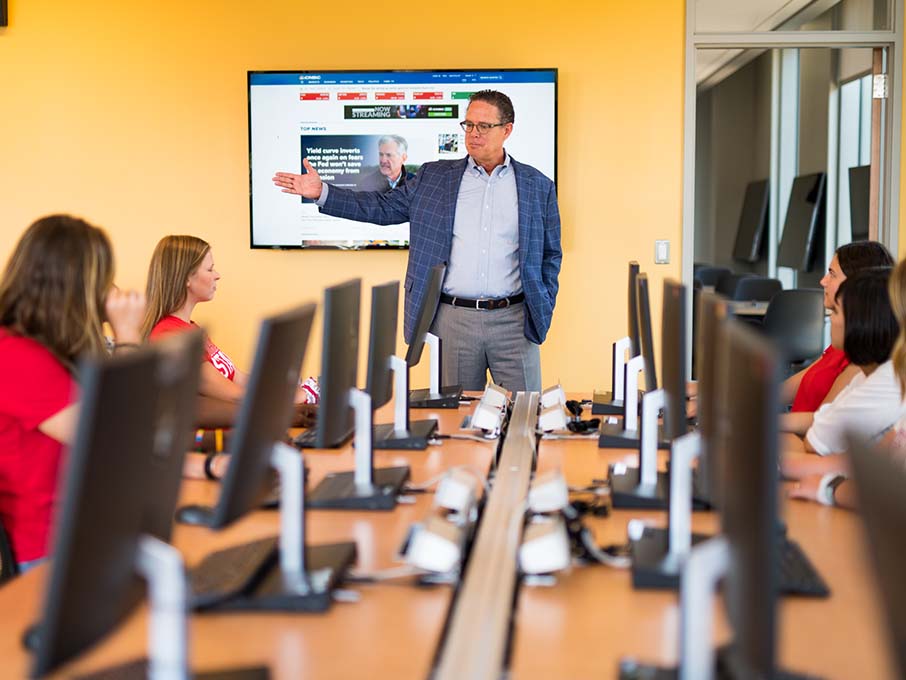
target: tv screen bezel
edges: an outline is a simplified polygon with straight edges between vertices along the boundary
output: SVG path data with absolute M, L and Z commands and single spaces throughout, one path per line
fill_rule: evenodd
M 423 73 L 479 74 L 486 73 L 552 72 L 553 76 L 554 94 L 554 128 L 553 132 L 554 152 L 554 182 L 556 188 L 558 179 L 558 144 L 559 72 L 557 67 L 521 67 L 517 68 L 487 68 L 465 69 L 461 68 L 443 69 L 320 69 L 247 70 L 246 83 L 248 152 L 249 212 L 249 247 L 253 250 L 290 250 L 353 251 L 372 250 L 385 251 L 409 249 L 409 243 L 402 245 L 378 244 L 354 245 L 342 245 L 338 242 L 330 242 L 319 245 L 293 245 L 289 244 L 277 245 L 256 245 L 254 240 L 252 154 L 252 126 L 251 95 L 252 77 L 260 75 L 382 73 L 414 74 Z M 488 82 L 488 88 L 493 87 L 493 83 Z

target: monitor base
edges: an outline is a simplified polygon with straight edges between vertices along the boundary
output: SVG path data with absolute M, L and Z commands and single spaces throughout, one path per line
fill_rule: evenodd
M 409 408 L 443 408 L 458 409 L 460 399 L 463 390 L 461 385 L 442 386 L 440 393 L 431 393 L 429 389 L 421 389 L 411 390 L 409 394 Z
M 368 510 L 393 510 L 396 505 L 396 498 L 405 482 L 409 479 L 410 469 L 407 465 L 402 467 L 378 468 L 373 469 L 373 483 L 371 487 L 364 489 L 357 488 L 354 480 L 356 474 L 352 471 L 327 474 L 308 496 L 306 506 L 312 508 Z
M 140 659 L 89 674 L 74 676 L 74 680 L 138 680 L 146 680 L 149 676 L 149 663 L 147 659 Z M 192 680 L 269 680 L 271 676 L 269 668 L 265 666 L 259 666 L 194 673 L 190 671 L 189 676 Z
M 622 473 L 615 473 L 613 464 L 611 465 L 609 475 L 611 491 L 611 500 L 614 508 L 654 509 L 668 509 L 669 475 L 663 472 L 658 472 L 656 486 L 652 488 L 644 488 L 640 486 L 640 470 L 636 467 L 627 467 Z M 698 499 L 692 499 L 692 511 L 704 511 L 710 508 Z
M 396 430 L 393 423 L 374 425 L 372 432 L 372 444 L 374 449 L 423 450 L 427 448 L 429 439 L 435 434 L 438 428 L 438 421 L 434 419 L 410 421 L 409 430 Z
M 343 576 L 356 559 L 356 545 L 353 541 L 340 543 L 312 545 L 305 548 L 306 563 L 311 592 L 303 594 L 286 589 L 278 562 L 274 565 L 244 593 L 218 603 L 205 611 L 261 611 L 324 612 L 332 605 L 332 592 L 342 580 Z
M 668 530 L 664 528 L 645 527 L 641 540 L 630 541 L 632 561 L 632 581 L 634 589 L 678 589 L 681 569 L 683 561 L 668 554 Z M 711 536 L 693 533 L 691 539 L 693 546 L 711 537 Z
M 622 423 L 606 423 L 602 423 L 598 443 L 598 448 L 614 448 L 623 449 L 632 448 L 639 449 L 639 444 L 640 430 L 628 431 L 623 429 Z M 669 449 L 670 445 L 670 441 L 665 437 L 662 425 L 658 425 L 658 449 Z
M 620 660 L 619 671 L 619 680 L 677 680 L 679 676 L 679 669 L 675 667 L 669 668 L 639 664 L 635 660 L 629 659 Z M 731 644 L 717 649 L 713 676 L 718 680 L 741 680 L 748 676 L 734 671 L 737 665 L 733 661 L 734 651 Z M 777 670 L 770 676 L 778 680 L 819 680 L 814 676 L 806 675 Z
M 616 416 L 623 415 L 624 411 L 624 400 L 614 400 L 610 391 L 603 392 L 594 390 L 592 400 L 592 415 L 612 415 Z

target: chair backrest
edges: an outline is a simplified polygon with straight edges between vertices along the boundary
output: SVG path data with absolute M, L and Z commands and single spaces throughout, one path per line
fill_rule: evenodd
M 10 579 L 18 573 L 17 565 L 13 557 L 10 543 L 6 531 L 0 522 L 0 584 Z
M 730 269 L 726 267 L 710 266 L 702 266 L 694 275 L 695 279 L 701 282 L 703 286 L 715 287 L 722 275 L 732 273 Z
M 770 301 L 763 322 L 764 331 L 772 338 L 788 361 L 794 363 L 799 362 L 819 356 L 822 352 L 825 318 L 823 303 L 823 291 L 819 289 L 780 290 Z
M 748 278 L 756 276 L 750 273 L 736 274 L 731 272 L 721 276 L 715 288 L 715 292 L 729 299 L 733 299 L 739 282 Z
M 734 300 L 743 301 L 770 302 L 776 294 L 780 292 L 783 288 L 781 282 L 777 279 L 753 276 L 742 279 L 738 281 L 733 297 Z

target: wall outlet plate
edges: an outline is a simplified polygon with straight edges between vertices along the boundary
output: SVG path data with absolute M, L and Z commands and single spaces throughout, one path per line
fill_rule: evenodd
M 669 264 L 669 240 L 655 240 L 655 264 Z

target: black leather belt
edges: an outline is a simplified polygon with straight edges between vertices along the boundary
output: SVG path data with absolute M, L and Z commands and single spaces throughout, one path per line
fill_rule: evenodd
M 508 307 L 509 306 L 524 301 L 524 293 L 519 293 L 515 295 L 507 297 L 495 299 L 472 299 L 454 296 L 442 293 L 439 300 L 443 303 L 458 307 L 464 307 L 474 309 L 494 310 Z

